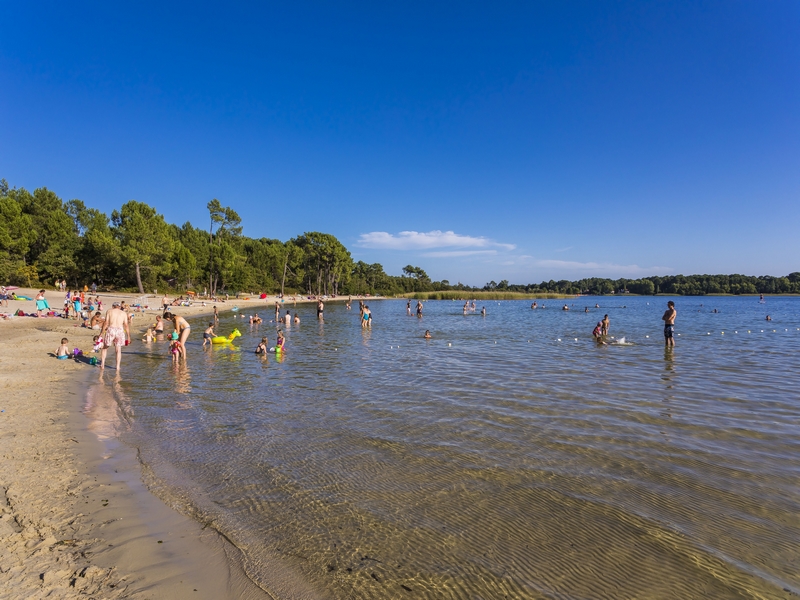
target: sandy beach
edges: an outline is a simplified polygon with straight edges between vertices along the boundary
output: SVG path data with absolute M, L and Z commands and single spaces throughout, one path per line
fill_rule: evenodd
M 163 504 L 142 484 L 142 471 L 134 450 L 117 443 L 113 432 L 119 421 L 116 406 L 102 405 L 87 397 L 87 384 L 100 378 L 113 383 L 115 369 L 107 367 L 105 372 L 83 360 L 56 361 L 53 354 L 64 336 L 69 339 L 69 348 L 79 348 L 90 357 L 94 330 L 78 326 L 78 321 L 54 317 L 36 318 L 26 316 L 0 321 L 0 368 L 4 374 L 0 410 L 0 598 L 270 598 L 228 559 L 237 551 L 220 536 Z M 122 353 L 132 350 L 159 310 L 161 297 L 149 296 L 150 309 L 132 318 L 132 345 Z M 270 316 L 276 297 L 215 303 L 221 313 L 236 306 L 263 309 L 263 316 Z M 187 318 L 212 313 L 214 303 L 195 302 L 192 306 L 178 306 L 173 311 Z M 138 294 L 99 294 L 106 310 L 117 299 L 132 303 Z M 4 312 L 34 312 L 34 301 L 11 301 Z M 51 291 L 47 293 L 51 306 L 61 308 L 61 294 Z M 22 289 L 17 294 L 34 297 L 37 290 Z M 113 350 L 109 352 L 109 365 L 113 365 Z

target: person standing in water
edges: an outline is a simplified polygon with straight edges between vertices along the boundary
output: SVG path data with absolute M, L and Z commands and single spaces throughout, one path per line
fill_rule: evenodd
M 317 309 L 317 316 L 319 320 L 324 320 L 324 304 L 321 298 L 318 300 Z
M 173 321 L 174 329 L 179 335 L 179 340 L 180 346 L 179 353 L 186 359 L 186 342 L 191 331 L 191 327 L 186 320 L 182 316 L 169 312 L 165 312 L 163 316 L 164 318 Z
M 371 329 L 372 319 L 371 312 L 368 306 L 366 304 L 362 314 L 362 328 L 366 328 Z
M 410 316 L 412 315 L 411 307 L 411 303 L 410 298 L 407 302 L 407 315 Z
M 418 318 L 422 318 L 423 309 L 423 305 L 421 301 L 422 300 L 418 300 L 416 307 L 416 315 Z
M 668 308 L 662 317 L 665 324 L 664 329 L 665 345 L 668 347 L 674 347 L 674 324 L 677 313 L 673 301 L 668 301 Z
M 121 349 L 126 343 L 130 336 L 129 321 L 126 313 L 120 307 L 120 302 L 114 302 L 111 309 L 107 311 L 100 334 L 103 344 L 101 351 L 101 361 L 100 368 L 104 370 L 107 350 L 110 346 L 114 344 L 116 359 L 116 368 L 119 373 L 121 362 Z
M 608 335 L 610 325 L 610 321 L 607 313 L 602 320 L 601 322 L 602 334 L 604 336 Z

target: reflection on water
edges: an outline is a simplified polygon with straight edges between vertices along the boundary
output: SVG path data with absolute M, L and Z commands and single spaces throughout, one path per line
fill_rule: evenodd
M 797 544 L 800 539 L 800 428 L 796 355 L 800 349 L 800 298 L 769 299 L 773 327 L 760 333 L 766 307 L 751 297 L 703 299 L 679 298 L 676 348 L 664 350 L 660 319 L 667 299 L 601 298 L 599 309 L 562 311 L 556 306 L 531 310 L 529 302 L 486 302 L 487 316 L 462 311 L 463 302 L 428 302 L 421 319 L 407 316 L 405 301 L 372 302 L 373 330 L 360 328 L 359 313 L 328 303 L 324 323 L 316 321 L 314 304 L 297 308 L 303 324 L 284 327 L 288 348 L 281 356 L 252 354 L 263 335 L 274 345 L 276 326 L 266 323 L 246 330 L 235 316 L 222 317 L 218 330 L 224 334 L 238 325 L 243 334 L 233 345 L 199 351 L 199 339 L 188 363 L 172 364 L 162 343 L 128 358 L 117 398 L 127 398 L 136 412 L 130 437 L 182 506 L 191 506 L 196 518 L 217 528 L 244 551 L 248 573 L 267 588 L 278 563 L 333 598 L 786 598 L 784 587 L 800 591 Z M 610 316 L 613 333 L 634 345 L 595 345 L 590 331 L 605 312 Z M 96 421 L 110 422 L 110 416 L 95 406 Z

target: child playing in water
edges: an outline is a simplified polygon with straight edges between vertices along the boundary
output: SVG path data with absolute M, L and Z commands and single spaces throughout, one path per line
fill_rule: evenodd
M 68 359 L 70 354 L 68 346 L 68 338 L 62 338 L 61 343 L 56 352 L 56 357 L 60 360 L 64 360 Z
M 277 334 L 276 351 L 276 352 L 281 351 L 284 349 L 285 339 L 283 334 L 281 330 L 278 330 Z
M 182 352 L 182 348 L 178 332 L 174 331 L 171 335 L 170 351 L 172 355 L 173 361 L 177 361 L 179 357 Z
M 267 345 L 267 339 L 265 336 L 261 341 L 257 347 L 255 351 L 255 354 L 266 354 L 268 350 Z
M 592 334 L 595 340 L 599 344 L 605 344 L 605 342 L 602 338 L 602 330 L 603 326 L 602 322 L 598 322 L 593 331 Z
M 207 329 L 204 331 L 203 338 L 203 342 L 202 346 L 205 347 L 207 343 L 212 345 L 211 339 L 215 336 L 214 329 L 214 323 L 210 322 Z
M 426 330 L 424 336 L 425 339 L 431 339 L 432 336 L 431 335 L 429 331 L 430 330 Z

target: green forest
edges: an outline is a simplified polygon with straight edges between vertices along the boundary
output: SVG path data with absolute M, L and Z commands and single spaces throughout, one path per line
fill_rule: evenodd
M 208 224 L 200 229 L 188 222 L 181 225 L 167 223 L 154 207 L 132 199 L 108 215 L 76 199 L 65 201 L 45 187 L 30 191 L 10 187 L 4 178 L 0 182 L 0 283 L 27 286 L 49 285 L 62 278 L 75 288 L 95 282 L 104 290 L 151 292 L 156 289 L 178 292 L 208 290 L 210 294 L 263 292 L 267 293 L 347 295 L 370 294 L 392 295 L 438 291 L 471 291 L 602 295 L 615 293 L 696 295 L 715 294 L 800 294 L 800 271 L 782 277 L 734 275 L 681 275 L 627 279 L 588 278 L 576 281 L 561 280 L 522 285 L 491 281 L 480 288 L 432 280 L 422 268 L 408 264 L 398 276 L 387 274 L 380 263 L 354 262 L 347 248 L 332 234 L 309 231 L 287 241 L 265 238 L 251 238 L 242 234 L 241 219 L 234 209 L 222 205 L 216 198 L 208 202 Z

